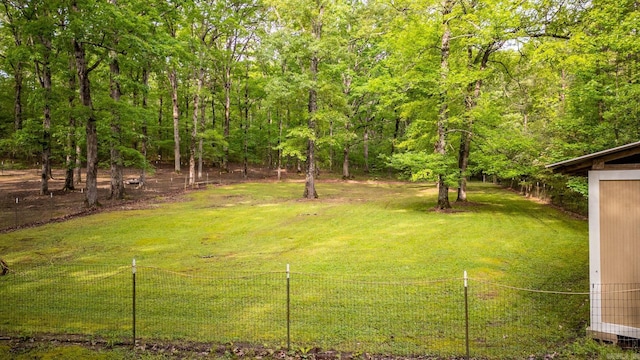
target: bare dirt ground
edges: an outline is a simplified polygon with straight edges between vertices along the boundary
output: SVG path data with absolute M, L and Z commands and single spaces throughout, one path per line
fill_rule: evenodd
M 47 358 L 48 351 L 61 356 L 53 358 L 64 358 L 64 348 L 72 346 L 81 347 L 96 353 L 96 359 L 110 351 L 120 351 L 116 354 L 128 354 L 127 358 L 176 359 L 214 359 L 237 360 L 247 359 L 272 360 L 462 360 L 464 357 L 452 357 L 444 358 L 425 355 L 399 356 L 376 354 L 344 352 L 314 348 L 299 348 L 288 350 L 284 348 L 268 348 L 246 344 L 236 344 L 232 343 L 215 345 L 215 344 L 189 342 L 183 341 L 149 343 L 137 340 L 133 350 L 131 344 L 119 343 L 113 343 L 95 337 L 89 338 L 71 335 L 63 337 L 53 337 L 49 336 L 22 338 L 0 337 L 0 346 L 7 346 L 12 354 L 21 355 L 25 358 Z
M 14 170 L 2 170 L 0 174 L 0 232 L 4 232 L 54 221 L 62 221 L 69 218 L 89 214 L 94 212 L 139 206 L 151 201 L 159 201 L 176 196 L 187 190 L 204 188 L 209 185 L 217 185 L 235 183 L 245 181 L 265 181 L 278 179 L 276 170 L 254 167 L 248 170 L 246 179 L 240 166 L 231 166 L 228 173 L 222 172 L 217 168 L 204 168 L 202 178 L 198 179 L 195 187 L 187 186 L 188 169 L 184 169 L 181 174 L 174 173 L 173 164 L 156 164 L 155 171 L 146 175 L 146 183 L 142 186 L 134 183 L 125 185 L 125 200 L 108 200 L 110 189 L 108 169 L 100 169 L 98 175 L 98 200 L 100 204 L 97 210 L 88 210 L 84 204 L 85 196 L 84 192 L 85 182 L 84 174 L 81 182 L 76 184 L 76 189 L 71 191 L 62 191 L 64 184 L 64 169 L 56 169 L 52 171 L 53 179 L 49 180 L 49 193 L 40 196 L 40 169 Z M 128 180 L 139 179 L 140 169 L 126 169 L 124 179 Z M 284 172 L 282 179 L 292 178 L 299 179 L 299 175 Z

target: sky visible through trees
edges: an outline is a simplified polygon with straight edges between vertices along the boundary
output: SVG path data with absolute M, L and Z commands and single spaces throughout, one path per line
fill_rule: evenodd
M 318 197 L 313 183 L 319 171 L 341 171 L 344 178 L 352 178 L 354 173 L 392 171 L 404 178 L 439 182 L 438 208 L 450 207 L 448 188 L 458 188 L 457 201 L 466 201 L 466 180 L 474 175 L 519 182 L 566 181 L 544 171 L 545 164 L 640 140 L 640 3 L 636 0 L 608 1 L 567 0 L 371 0 L 365 1 L 283 0 L 1 0 L 0 15 L 0 159 L 41 165 L 41 193 L 47 193 L 51 165 L 66 168 L 65 188 L 72 189 L 82 180 L 88 206 L 97 206 L 96 177 L 98 168 L 110 169 L 112 198 L 123 198 L 123 167 L 139 167 L 142 178 L 152 160 L 172 161 L 175 171 L 187 173 L 190 185 L 201 179 L 203 163 L 229 171 L 229 164 L 242 164 L 243 171 L 255 164 L 305 173 L 304 197 Z

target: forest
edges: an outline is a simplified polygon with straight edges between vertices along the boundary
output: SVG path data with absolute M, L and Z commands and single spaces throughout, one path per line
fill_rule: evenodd
M 585 194 L 584 181 L 551 174 L 543 165 L 640 140 L 640 2 L 636 0 L 78 0 L 2 0 L 0 11 L 0 159 L 5 163 L 21 163 L 41 167 L 40 192 L 46 195 L 52 166 L 66 168 L 65 189 L 72 190 L 82 182 L 89 208 L 98 204 L 96 185 L 98 168 L 110 172 L 110 197 L 124 198 L 123 168 L 140 168 L 141 182 L 157 161 L 172 162 L 175 172 L 188 174 L 189 185 L 201 179 L 203 166 L 215 166 L 227 172 L 230 164 L 241 164 L 244 171 L 257 164 L 281 171 L 300 172 L 305 176 L 304 197 L 318 197 L 314 184 L 320 170 L 340 172 L 345 180 L 362 173 L 391 173 L 406 179 L 439 183 L 438 208 L 450 207 L 449 188 L 458 189 L 455 201 L 466 201 L 466 180 L 477 177 L 520 184 L 543 183 Z

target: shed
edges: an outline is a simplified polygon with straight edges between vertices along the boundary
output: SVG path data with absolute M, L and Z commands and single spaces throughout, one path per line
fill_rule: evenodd
M 640 142 L 637 142 L 546 166 L 556 172 L 572 175 L 587 175 L 589 186 L 589 250 L 590 272 L 590 326 L 587 332 L 595 338 L 615 342 L 619 340 L 640 339 Z

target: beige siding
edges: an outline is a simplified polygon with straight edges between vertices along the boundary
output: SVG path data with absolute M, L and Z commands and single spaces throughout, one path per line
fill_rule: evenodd
M 600 264 L 602 288 L 602 318 L 604 322 L 640 328 L 640 292 L 631 290 L 640 288 L 640 180 L 616 180 L 614 181 L 600 181 Z

